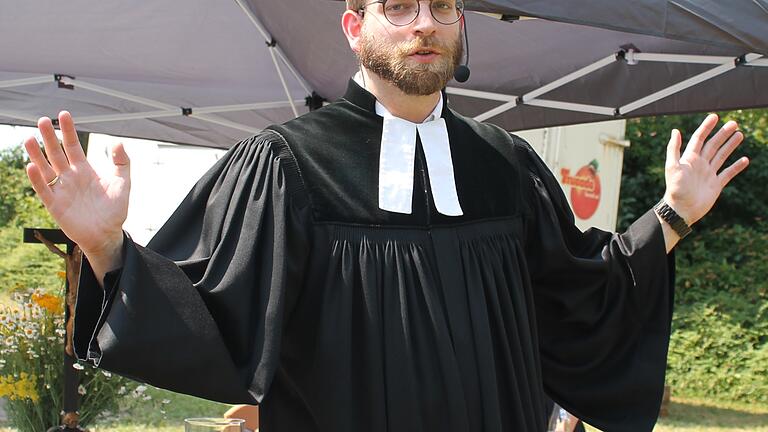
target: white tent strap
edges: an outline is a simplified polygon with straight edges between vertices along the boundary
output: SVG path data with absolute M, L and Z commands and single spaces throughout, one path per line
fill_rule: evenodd
M 279 64 L 276 57 L 275 50 L 276 46 L 274 44 L 270 44 L 269 50 L 271 57 L 277 73 L 282 85 L 287 98 L 289 102 L 295 117 L 298 117 L 298 112 L 294 104 L 288 87 L 283 75 Z
M 518 100 L 516 95 L 508 95 L 502 94 L 468 89 L 452 87 L 446 87 L 446 93 L 451 94 L 478 98 L 491 100 L 505 102 L 514 101 Z
M 480 121 L 484 121 L 495 116 L 507 111 L 517 106 L 517 101 L 510 101 L 499 106 L 474 117 L 475 120 Z
M 164 110 L 171 110 L 178 109 L 178 107 L 155 100 L 142 97 L 119 91 L 100 86 L 86 81 L 69 79 L 68 77 L 62 77 L 60 81 L 64 84 L 106 95 L 125 100 L 145 105 Z
M 54 81 L 51 75 L 47 75 L 43 76 L 18 79 L 10 80 L 0 81 L 0 88 L 9 88 L 47 83 Z
M 26 121 L 31 123 L 36 124 L 38 119 L 29 116 L 25 114 L 12 112 L 13 111 L 6 111 L 0 110 L 0 117 L 12 118 L 13 119 Z
M 288 102 L 282 101 L 270 102 L 244 104 L 190 108 L 188 109 L 192 112 L 188 115 L 214 123 L 230 126 L 240 130 L 253 131 L 259 131 L 257 129 L 209 116 L 207 114 L 215 113 L 245 111 L 262 109 L 281 108 L 289 106 Z M 181 108 L 177 107 L 171 107 L 173 109 L 143 112 L 115 114 L 84 117 L 78 117 L 78 123 L 91 123 L 155 118 L 179 116 L 184 115 Z
M 734 59 L 728 59 L 724 64 L 668 87 L 650 95 L 633 102 L 620 107 L 617 114 L 626 114 L 666 97 L 684 90 L 698 84 L 735 69 L 737 66 Z M 748 62 L 755 60 L 762 56 L 758 54 L 750 54 L 745 57 L 745 61 Z
M 589 65 L 541 87 L 522 96 L 522 101 L 526 102 L 534 99 L 541 95 L 549 92 L 589 74 L 617 61 L 617 56 L 615 55 L 608 56 Z
M 151 99 L 140 97 L 79 80 L 75 81 L 63 76 L 60 81 L 64 84 L 129 101 L 154 107 L 162 110 L 149 113 L 134 113 L 87 117 L 78 119 L 78 123 L 127 120 L 141 118 L 154 118 L 184 115 L 182 108 Z M 258 132 L 259 129 L 222 119 L 208 114 L 216 112 L 214 107 L 201 108 L 207 111 L 193 116 L 198 119 L 244 131 L 253 132 Z M 218 112 L 246 110 L 264 108 L 261 104 L 239 104 L 240 109 L 232 105 L 222 107 Z M 266 107 L 272 108 L 277 104 L 293 106 L 292 100 L 288 102 L 269 102 Z M 195 113 L 192 110 L 191 116 Z
M 238 123 L 229 121 L 218 117 L 207 115 L 195 115 L 194 113 L 189 116 L 212 123 L 231 128 L 244 131 L 253 134 L 259 133 L 262 130 L 255 128 Z
M 646 53 L 639 53 L 629 50 L 626 55 L 627 62 L 631 64 L 641 61 L 673 63 L 703 64 L 722 65 L 734 61 L 734 57 L 720 56 L 688 55 L 674 54 Z M 744 66 L 768 66 L 768 60 L 760 58 L 760 54 L 748 54 L 745 58 Z M 755 60 L 750 61 L 749 58 L 754 58 Z M 757 57 L 749 57 L 751 56 L 759 56 Z
M 597 114 L 608 116 L 614 116 L 616 111 L 615 108 L 602 106 L 566 102 L 550 100 L 537 99 L 527 102 L 527 105 L 564 110 Z
M 307 84 L 288 60 L 280 48 L 275 43 L 271 35 L 269 35 L 248 6 L 244 2 L 244 0 L 234 0 L 261 34 L 267 44 L 273 49 L 293 75 L 297 81 L 308 95 L 312 93 Z M 288 100 L 292 99 L 289 93 L 287 94 Z M 278 67 L 278 72 L 281 76 L 282 81 L 282 75 Z M 275 64 L 277 68 L 277 63 L 275 63 Z
M 630 51 L 625 53 L 625 59 L 618 55 L 606 57 L 561 78 L 528 93 L 519 98 L 524 104 L 549 108 L 605 115 L 613 117 L 627 113 L 734 69 L 737 65 L 738 58 L 719 56 L 684 55 L 653 53 L 639 53 Z M 541 95 L 571 82 L 614 62 L 624 60 L 633 65 L 640 61 L 706 64 L 719 64 L 720 66 L 654 93 L 648 96 L 618 108 L 573 103 L 558 101 L 536 99 Z M 501 105 L 478 115 L 473 118 L 481 122 L 518 106 L 515 96 L 502 94 L 449 87 L 447 93 L 505 102 Z M 744 56 L 741 66 L 768 66 L 768 59 L 763 59 L 762 55 L 751 53 Z

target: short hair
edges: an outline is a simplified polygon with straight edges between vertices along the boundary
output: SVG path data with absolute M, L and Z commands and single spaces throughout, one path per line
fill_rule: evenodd
M 346 0 L 346 9 L 354 11 L 358 11 L 364 7 L 366 3 L 366 0 Z

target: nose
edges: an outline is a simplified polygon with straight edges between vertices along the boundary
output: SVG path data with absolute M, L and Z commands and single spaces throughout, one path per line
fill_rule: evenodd
M 431 5 L 431 1 L 420 1 L 419 15 L 416 18 L 413 23 L 413 30 L 418 33 L 430 35 L 436 31 L 437 22 L 435 20 L 430 10 Z

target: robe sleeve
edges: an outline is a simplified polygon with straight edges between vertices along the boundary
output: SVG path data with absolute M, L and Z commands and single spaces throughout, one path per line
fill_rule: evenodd
M 259 403 L 267 392 L 279 363 L 282 332 L 298 296 L 309 247 L 310 210 L 294 159 L 283 139 L 273 132 L 265 132 L 235 146 L 205 174 L 145 249 L 125 236 L 123 268 L 106 274 L 103 289 L 99 286 L 88 263 L 84 259 L 76 305 L 74 339 L 77 356 L 107 370 L 166 389 L 228 403 Z
M 574 223 L 574 218 L 560 185 L 546 166 L 526 143 L 522 143 L 527 151 L 530 187 L 526 245 L 534 298 L 544 386 L 549 396 L 578 417 L 606 431 L 651 431 L 657 419 L 663 391 L 673 303 L 674 259 L 667 255 L 661 226 L 652 210 L 642 216 L 620 235 L 593 229 L 582 232 Z

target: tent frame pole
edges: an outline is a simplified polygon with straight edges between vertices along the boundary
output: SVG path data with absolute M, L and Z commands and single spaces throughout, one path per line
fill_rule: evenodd
M 45 75 L 45 76 L 25 78 L 21 79 L 8 80 L 0 81 L 0 88 L 10 88 L 29 85 L 43 84 L 48 83 L 54 81 L 50 75 Z
M 719 66 L 670 86 L 645 97 L 620 107 L 617 112 L 618 115 L 623 115 L 636 110 L 642 107 L 669 96 L 706 81 L 730 71 L 737 67 L 737 62 L 730 57 L 727 62 Z M 750 54 L 745 57 L 745 64 L 762 56 L 758 54 Z
M 259 133 L 260 129 L 233 122 L 213 116 L 204 114 L 195 114 L 191 108 L 178 107 L 155 100 L 137 96 L 104 87 L 83 81 L 77 80 L 72 80 L 66 77 L 61 77 L 59 81 L 66 85 L 76 87 L 125 100 L 161 109 L 162 110 L 149 113 L 154 117 L 187 116 L 198 118 L 198 119 L 251 133 Z M 110 116 L 93 116 L 105 118 Z M 120 120 L 125 120 L 131 118 L 120 118 Z M 77 121 L 83 124 L 83 119 Z M 126 114 L 128 117 L 132 114 Z
M 653 53 L 643 53 L 632 50 L 621 50 L 611 56 L 606 57 L 519 97 L 497 93 L 487 92 L 451 87 L 446 88 L 446 93 L 476 98 L 504 102 L 500 105 L 474 117 L 478 121 L 484 121 L 523 104 L 541 107 L 602 115 L 609 117 L 620 117 L 630 112 L 708 80 L 741 66 L 768 66 L 768 60 L 760 54 L 752 53 L 737 58 L 722 56 L 711 56 Z M 537 97 L 585 76 L 617 61 L 625 61 L 631 65 L 637 65 L 640 61 L 695 64 L 715 64 L 720 66 L 679 82 L 645 97 L 619 107 L 609 107 L 541 99 Z
M 235 0 L 235 1 L 254 26 L 260 32 L 268 47 L 274 66 L 282 85 L 288 101 L 293 111 L 295 117 L 299 116 L 298 112 L 277 59 L 278 55 L 282 61 L 305 91 L 309 96 L 313 93 L 284 54 L 277 44 L 277 41 L 270 35 L 267 32 L 253 12 L 246 4 L 244 0 Z

